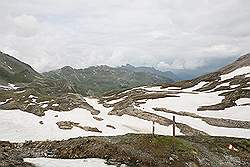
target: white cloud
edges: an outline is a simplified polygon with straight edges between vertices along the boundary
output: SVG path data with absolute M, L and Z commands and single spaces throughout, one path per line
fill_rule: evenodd
M 205 59 L 210 58 L 222 58 L 249 52 L 250 34 L 250 24 L 249 20 L 250 16 L 250 1 L 246 0 L 202 0 L 175 0 L 101 0 L 76 0 L 72 1 L 64 0 L 56 1 L 58 0 L 4 0 L 0 2 L 1 9 L 0 14 L 1 23 L 0 26 L 0 33 L 1 37 L 0 46 L 0 50 L 9 50 L 18 58 L 30 64 L 40 71 L 44 71 L 69 65 L 80 68 L 98 64 L 106 64 L 114 66 L 129 63 L 135 65 L 144 65 L 153 66 L 163 69 L 192 69 L 203 66 L 206 62 Z
M 16 34 L 23 37 L 30 37 L 36 35 L 37 31 L 38 33 L 39 28 L 39 24 L 35 17 L 30 15 L 22 15 L 15 17 L 13 20 L 16 27 Z
M 184 59 L 186 58 L 182 59 L 177 59 L 179 58 L 175 59 L 174 58 L 173 62 L 169 63 L 165 62 L 162 62 L 162 61 L 158 63 L 156 67 L 159 69 L 164 71 L 174 69 L 180 70 L 181 68 L 181 70 L 186 69 L 191 69 L 189 70 L 195 69 L 199 67 L 202 67 L 205 63 L 205 61 L 201 59 Z

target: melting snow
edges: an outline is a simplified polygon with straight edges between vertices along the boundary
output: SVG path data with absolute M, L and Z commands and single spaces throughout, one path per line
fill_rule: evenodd
M 52 104 L 53 107 L 59 106 L 59 104 Z
M 230 88 L 235 88 L 240 86 L 240 84 L 236 84 L 238 85 L 231 85 Z
M 33 95 L 29 95 L 28 99 L 29 98 L 39 98 Z
M 175 115 L 176 117 L 176 122 L 181 123 L 183 123 L 192 127 L 193 128 L 200 130 L 214 136 L 220 136 L 237 137 L 250 138 L 250 129 L 232 128 L 219 127 L 210 125 L 198 118 L 194 118 L 187 116 L 183 116 L 177 115 L 170 113 L 163 112 L 159 111 L 155 111 L 150 107 L 148 108 L 144 108 L 148 111 L 156 114 L 167 118 L 172 119 L 172 116 Z
M 244 66 L 246 67 L 242 67 L 235 70 L 227 74 L 223 75 L 221 75 L 221 81 L 223 81 L 229 79 L 230 79 L 236 76 L 250 73 L 250 66 Z
M 250 104 L 250 98 L 241 98 L 235 101 L 237 105 Z M 249 114 L 250 114 L 250 113 L 249 112 Z
M 205 82 L 203 81 L 194 86 L 189 88 L 183 89 L 183 91 L 191 91 L 189 92 L 194 91 L 201 88 L 208 83 L 210 82 Z
M 10 88 L 15 90 L 19 88 L 20 87 L 15 86 L 14 84 L 8 83 L 8 85 Z
M 138 108 L 146 111 L 151 112 L 164 117 L 171 119 L 174 114 L 159 111 L 155 111 L 152 109 L 156 107 L 160 108 L 164 108 L 178 112 L 180 111 L 184 111 L 197 114 L 202 116 L 209 117 L 230 119 L 250 121 L 249 112 L 250 106 L 239 106 L 228 108 L 224 110 L 220 111 L 197 111 L 197 107 L 205 105 L 211 105 L 219 103 L 225 97 L 221 96 L 217 96 L 224 91 L 217 91 L 219 92 L 203 93 L 205 92 L 187 93 L 180 93 L 176 94 L 181 97 L 170 97 L 155 99 L 151 99 L 147 100 L 145 104 L 141 104 Z M 192 127 L 205 132 L 211 135 L 220 136 L 239 137 L 250 138 L 250 129 L 232 128 L 219 127 L 210 125 L 198 118 L 193 118 L 188 116 L 184 116 L 176 115 L 176 121 L 182 123 L 186 124 Z M 197 89 L 201 87 L 207 83 L 203 82 L 196 85 L 197 86 L 182 90 L 185 91 L 192 91 Z M 228 86 L 228 83 L 223 84 Z M 246 100 L 250 99 L 244 99 L 244 103 Z
M 140 87 L 143 89 L 150 91 L 164 91 L 175 90 L 179 90 L 182 88 L 178 87 L 173 87 L 161 88 L 161 86 L 157 86 L 153 87 Z
M 114 104 L 119 102 L 125 99 L 127 96 L 124 96 L 123 98 L 112 100 L 107 102 L 107 104 Z
M 48 107 L 48 104 L 44 104 L 40 107 L 44 108 Z
M 24 161 L 27 162 L 28 162 L 40 167 L 98 167 L 116 167 L 112 165 L 109 165 L 105 164 L 105 160 L 101 159 L 94 158 L 84 159 L 61 159 L 43 158 L 25 158 Z
M 4 102 L 0 102 L 0 105 L 6 104 L 8 101 L 12 100 L 12 98 L 8 99 L 7 98 Z
M 0 89 L 1 88 L 8 90 L 13 89 L 15 90 L 19 88 L 20 87 L 15 86 L 14 84 L 8 83 L 8 86 L 0 85 Z
M 239 120 L 246 121 L 250 121 L 249 110 L 250 112 L 250 107 L 249 105 L 247 106 L 236 106 L 224 109 L 225 110 L 211 111 L 203 111 L 197 112 L 198 115 L 206 117 L 221 118 L 228 119 Z
M 17 94 L 26 92 L 26 90 L 21 90 L 23 91 L 17 91 L 13 93 L 17 93 Z
M 2 88 L 6 90 L 10 89 L 10 87 L 8 86 L 0 85 L 0 88 Z
M 198 107 L 204 105 L 211 105 L 219 103 L 225 97 L 221 96 L 218 96 L 219 93 L 218 92 L 206 93 L 200 92 L 196 94 L 186 93 L 180 93 L 176 95 L 181 97 L 170 97 L 155 99 L 148 99 L 146 103 L 139 105 L 143 108 L 150 108 L 161 107 L 176 111 L 182 111 L 193 112 L 197 111 Z
M 64 112 L 52 111 L 47 111 L 44 117 L 40 117 L 36 115 L 18 110 L 14 110 L 8 111 L 4 110 L 0 110 L 0 116 L 1 120 L 0 125 L 0 140 L 7 140 L 17 142 L 28 140 L 47 140 L 45 139 L 56 140 L 67 139 L 75 137 L 84 136 L 106 136 L 121 135 L 129 133 L 151 133 L 152 129 L 152 122 L 144 120 L 134 117 L 126 115 L 121 116 L 109 115 L 107 114 L 110 110 L 97 103 L 97 99 L 87 99 L 95 108 L 100 110 L 101 112 L 98 116 L 105 120 L 101 121 L 98 121 L 94 119 L 90 112 L 84 109 L 75 109 L 71 111 Z M 95 127 L 102 131 L 102 133 L 85 131 L 79 128 L 75 127 L 70 130 L 65 130 L 59 129 L 55 122 L 60 121 L 72 121 L 78 123 L 82 126 L 86 126 Z M 172 126 L 168 126 L 168 127 L 157 124 L 155 124 L 155 133 L 163 135 L 172 135 Z M 110 125 L 115 126 L 116 130 L 105 126 Z M 177 127 L 177 135 L 182 135 Z M 38 122 L 43 121 L 43 126 Z M 59 117 L 55 117 L 56 114 Z

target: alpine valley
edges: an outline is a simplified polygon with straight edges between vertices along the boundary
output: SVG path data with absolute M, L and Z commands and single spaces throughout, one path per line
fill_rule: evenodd
M 105 65 L 89 67 L 84 69 L 76 69 L 68 66 L 52 71 L 41 73 L 34 70 L 30 65 L 26 64 L 7 54 L 0 52 L 0 167 L 7 167 L 13 166 L 24 167 L 42 166 L 46 167 L 63 166 L 67 164 L 71 166 L 83 166 L 88 163 L 94 166 L 150 166 L 201 167 L 230 167 L 237 166 L 246 167 L 250 165 L 250 54 L 245 54 L 230 64 L 214 72 L 189 80 L 179 80 L 175 74 L 169 71 L 162 72 L 150 67 L 135 67 L 129 64 L 119 67 L 110 67 Z M 173 115 L 176 119 L 176 143 L 174 152 L 172 144 Z M 152 127 L 154 121 L 155 135 L 152 135 Z

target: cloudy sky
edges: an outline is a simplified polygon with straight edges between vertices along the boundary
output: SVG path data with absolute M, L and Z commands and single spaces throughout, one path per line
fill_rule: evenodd
M 68 65 L 78 68 L 82 68 L 94 65 L 105 64 L 113 66 L 117 66 L 128 63 L 138 66 L 140 65 L 153 66 L 161 70 L 176 69 L 196 69 L 207 65 L 218 59 L 238 56 L 245 53 L 250 52 L 250 0 L 244 0 L 129 0 L 0 0 L 0 9 L 0 50 L 6 52 L 31 65 L 37 70 L 42 71 L 46 71 Z

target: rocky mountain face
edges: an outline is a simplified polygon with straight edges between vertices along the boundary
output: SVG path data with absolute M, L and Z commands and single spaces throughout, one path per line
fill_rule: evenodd
M 42 75 L 35 71 L 32 67 L 27 64 L 26 64 L 7 54 L 0 52 L 0 84 L 13 83 L 29 83 L 33 81 L 34 79 L 43 77 L 42 76 Z
M 48 78 L 56 80 L 67 80 L 76 91 L 77 92 L 83 95 L 101 95 L 107 92 L 123 90 L 139 86 L 146 85 L 152 85 L 161 84 L 167 82 L 173 82 L 176 78 L 174 74 L 170 72 L 162 72 L 157 70 L 153 68 L 143 67 L 136 67 L 129 65 L 124 66 L 115 68 L 104 65 L 99 66 L 95 66 L 83 69 L 75 69 L 71 67 L 67 66 L 60 69 L 44 73 L 43 74 Z

